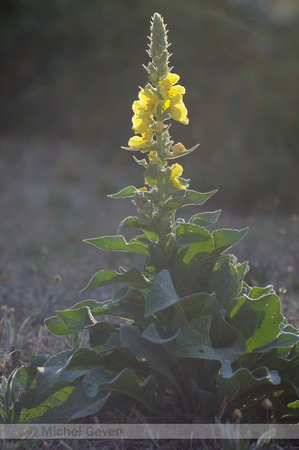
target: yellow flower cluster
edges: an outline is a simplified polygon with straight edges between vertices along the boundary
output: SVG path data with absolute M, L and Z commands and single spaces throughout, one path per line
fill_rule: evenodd
M 157 81 L 156 86 L 148 85 L 138 93 L 138 100 L 134 101 L 132 107 L 134 114 L 132 121 L 135 134 L 129 141 L 129 146 L 133 149 L 143 149 L 152 146 L 154 131 L 161 133 L 164 126 L 162 122 L 165 118 L 171 117 L 175 120 L 188 125 L 187 109 L 183 101 L 183 96 L 185 93 L 185 87 L 176 84 L 180 78 L 177 74 L 169 73 L 161 81 Z

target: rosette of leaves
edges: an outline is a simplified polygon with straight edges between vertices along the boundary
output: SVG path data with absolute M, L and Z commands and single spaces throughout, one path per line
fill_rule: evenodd
M 287 323 L 281 312 L 280 302 L 272 287 L 250 287 L 243 281 L 248 269 L 248 262 L 240 263 L 228 251 L 243 238 L 248 229 L 214 229 L 220 211 L 196 213 L 186 221 L 176 217 L 177 211 L 187 205 L 200 206 L 216 192 L 200 193 L 188 188 L 190 182 L 181 178 L 182 168 L 178 163 L 167 167 L 167 160 L 189 153 L 181 143 L 173 145 L 168 130 L 167 121 L 172 118 L 186 124 L 187 111 L 182 100 L 184 87 L 173 88 L 178 76 L 170 76 L 167 34 L 162 18 L 156 13 L 152 21 L 149 53 L 152 59 L 147 69 L 151 83 L 134 104 L 133 128 L 137 136 L 128 150 L 139 150 L 148 154 L 148 158 L 137 162 L 145 167 L 145 188 L 127 187 L 111 197 L 133 199 L 140 217 L 128 217 L 120 224 L 117 235 L 90 239 L 86 241 L 102 250 L 128 252 L 144 255 L 144 269 L 101 270 L 92 277 L 85 291 L 111 284 L 118 286 L 112 298 L 104 302 L 89 299 L 78 303 L 69 309 L 56 311 L 56 315 L 44 321 L 50 332 L 57 336 L 74 335 L 84 331 L 89 337 L 89 347 L 68 349 L 53 356 L 43 355 L 33 356 L 30 364 L 20 369 L 15 376 L 24 393 L 14 407 L 14 421 L 23 423 L 71 421 L 95 414 L 112 414 L 115 420 L 121 420 L 115 410 L 128 416 L 137 409 L 148 422 L 195 422 L 234 421 L 235 411 L 239 411 L 238 420 L 254 423 L 273 418 L 277 421 L 297 421 L 299 413 L 299 331 Z M 136 229 L 136 236 L 128 241 L 121 233 L 130 228 Z M 272 409 L 265 411 L 263 399 L 267 400 Z

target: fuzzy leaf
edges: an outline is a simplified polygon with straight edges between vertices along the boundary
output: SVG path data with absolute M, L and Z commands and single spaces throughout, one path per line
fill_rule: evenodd
M 142 334 L 142 337 L 146 339 L 151 342 L 158 344 L 163 344 L 174 340 L 177 336 L 179 332 L 178 330 L 174 335 L 173 335 L 169 337 L 161 337 L 157 330 L 157 329 L 154 323 L 151 323 L 145 330 Z
M 134 326 L 122 326 L 120 329 L 120 338 L 122 345 L 128 349 L 132 355 L 138 358 L 144 358 L 147 362 L 150 368 L 167 377 L 170 382 L 174 384 L 178 388 L 183 382 L 181 376 L 181 372 L 175 357 L 172 354 L 165 345 L 157 344 L 149 341 L 142 336 L 138 328 Z
M 42 367 L 38 367 L 37 382 L 37 390 L 40 394 L 47 391 L 49 389 L 58 381 L 65 381 L 72 382 L 77 378 L 87 373 L 89 369 L 98 366 L 101 360 L 98 354 L 92 350 L 86 349 L 81 349 L 77 350 L 73 349 L 74 350 L 66 350 L 55 355 L 49 358 L 47 362 Z
M 148 293 L 146 304 L 145 313 L 145 317 L 147 317 L 174 304 L 178 302 L 179 298 L 176 293 L 168 270 L 165 269 L 158 273 L 158 274 L 155 278 L 152 286 Z
M 124 283 L 129 285 L 138 289 L 144 289 L 149 287 L 149 282 L 139 270 L 135 268 L 133 268 L 123 273 L 118 273 L 113 270 L 103 270 L 98 272 L 93 276 L 88 284 L 81 292 L 97 288 L 109 284 L 120 283 Z
M 99 367 L 90 371 L 90 372 L 84 379 L 84 388 L 85 392 L 88 397 L 94 397 L 103 391 L 108 391 L 114 394 L 121 394 L 128 395 L 147 407 L 149 411 L 152 409 L 152 390 L 155 383 L 153 377 L 151 376 L 141 381 L 139 381 L 137 376 L 133 370 L 126 368 L 116 375 L 115 376 L 107 375 L 103 367 Z
M 92 315 L 88 307 L 85 306 L 78 309 L 71 309 L 59 311 L 56 311 L 57 315 L 62 319 L 67 329 L 71 331 L 76 332 L 80 331 L 86 327 L 92 325 L 96 323 L 96 321 Z
M 211 316 L 208 315 L 194 319 L 181 328 L 179 333 L 172 348 L 176 355 L 185 358 L 192 358 L 218 361 L 223 362 L 227 360 L 233 362 L 245 351 L 245 343 L 239 335 L 235 333 L 232 329 L 228 329 L 229 325 L 220 323 L 222 329 L 220 329 L 218 335 L 217 333 L 218 329 L 210 330 L 211 324 Z M 225 338 L 223 343 L 218 338 L 220 337 Z M 214 347 L 210 336 L 211 335 L 215 345 Z M 224 325 L 227 329 L 223 329 Z
M 236 312 L 233 317 L 233 322 L 247 342 L 247 352 L 249 352 L 268 343 L 277 337 L 280 332 L 280 325 L 283 321 L 283 317 L 281 313 L 280 303 L 278 298 L 275 293 L 270 293 L 260 296 L 262 297 L 251 299 L 245 295 L 237 299 L 236 302 L 241 304 L 240 308 L 235 309 Z
M 22 397 L 19 405 L 21 409 L 19 419 L 19 423 L 60 423 L 62 417 L 64 421 L 70 421 L 96 413 L 104 406 L 110 395 L 105 392 L 99 394 L 95 397 L 91 399 L 87 397 L 84 391 L 82 383 L 76 386 L 70 385 L 66 385 L 66 383 L 61 382 L 56 384 L 46 393 L 42 395 L 33 389 L 25 393 Z
M 210 294 L 204 293 L 196 293 L 189 296 L 184 297 L 180 299 L 178 304 L 183 313 L 185 318 L 189 321 L 202 315 L 206 315 L 212 313 L 218 307 L 218 303 L 216 299 L 215 293 Z
M 267 367 L 262 366 L 252 371 L 245 368 L 240 368 L 233 372 L 229 362 L 227 361 L 223 363 L 217 382 L 219 391 L 218 392 L 219 398 L 227 398 L 230 403 L 236 402 L 238 408 L 240 401 L 246 404 L 246 402 L 256 401 L 258 404 L 264 396 L 269 392 L 271 392 L 281 383 L 281 378 L 276 370 L 269 371 Z
M 108 197 L 113 198 L 120 198 L 133 197 L 135 192 L 137 191 L 137 188 L 133 186 L 130 186 L 126 187 L 117 193 L 108 195 Z
M 205 203 L 211 196 L 217 192 L 217 190 L 212 191 L 207 193 L 200 193 L 196 191 L 190 190 L 186 190 L 185 195 L 181 196 L 175 196 L 166 202 L 162 208 L 162 213 L 167 214 L 175 212 L 178 208 L 183 207 L 189 205 L 201 205 Z
M 142 243 L 137 241 L 138 240 L 133 239 L 129 242 L 126 241 L 122 235 L 118 235 L 114 236 L 106 236 L 97 238 L 93 238 L 84 240 L 84 242 L 91 244 L 100 249 L 107 250 L 118 251 L 122 251 L 143 254 L 148 254 L 148 250 L 147 246 Z
M 213 237 L 215 248 L 223 248 L 226 250 L 237 243 L 238 242 L 244 237 L 248 230 L 248 228 L 245 228 L 241 230 L 229 229 L 223 229 L 215 230 L 213 233 Z
M 135 217 L 129 216 L 121 222 L 118 228 L 117 232 L 119 233 L 123 230 L 129 228 L 136 228 L 142 230 L 147 234 L 149 238 L 153 240 L 157 240 L 158 236 L 157 234 L 158 232 L 156 224 L 153 220 L 145 224 L 139 218 Z
M 199 213 L 195 215 L 192 216 L 189 221 L 190 223 L 195 224 L 202 226 L 208 226 L 208 225 L 216 223 L 221 212 L 221 210 L 216 210 L 218 211 L 211 212 L 207 212 Z

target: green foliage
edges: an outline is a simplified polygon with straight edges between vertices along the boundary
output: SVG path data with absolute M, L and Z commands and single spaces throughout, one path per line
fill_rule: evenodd
M 188 221 L 176 218 L 177 209 L 187 205 L 201 205 L 217 191 L 202 193 L 187 189 L 188 181 L 181 178 L 182 167 L 177 164 L 167 168 L 167 160 L 176 157 L 171 149 L 167 126 L 161 127 L 162 107 L 171 102 L 182 108 L 182 100 L 179 93 L 165 100 L 158 89 L 165 80 L 165 67 L 160 70 L 155 47 L 151 47 L 157 61 L 147 67 L 150 76 L 155 74 L 154 83 L 149 88 L 160 106 L 157 111 L 145 117 L 145 126 L 150 127 L 153 137 L 143 152 L 147 153 L 151 150 L 145 172 L 145 188 L 128 187 L 113 196 L 117 198 L 131 197 L 141 217 L 128 217 L 119 225 L 119 232 L 129 228 L 135 230 L 136 236 L 128 242 L 122 235 L 100 237 L 86 241 L 102 250 L 138 253 L 145 257 L 143 271 L 136 268 L 98 271 L 92 278 L 84 290 L 90 290 L 110 284 L 119 284 L 118 288 L 111 299 L 101 302 L 91 299 L 79 302 L 69 309 L 56 311 L 56 315 L 45 320 L 50 332 L 57 336 L 70 335 L 85 332 L 89 337 L 89 348 L 73 348 L 52 356 L 44 355 L 33 356 L 29 365 L 20 369 L 14 376 L 24 392 L 15 405 L 10 421 L 26 423 L 70 421 L 113 409 L 116 402 L 118 411 L 128 415 L 131 407 L 137 407 L 148 421 L 161 417 L 163 421 L 194 422 L 232 421 L 236 410 L 244 421 L 253 423 L 268 420 L 269 416 L 261 404 L 265 398 L 273 405 L 273 416 L 277 422 L 298 420 L 299 368 L 299 331 L 288 325 L 281 313 L 280 302 L 272 287 L 250 287 L 243 281 L 248 269 L 248 263 L 239 263 L 236 257 L 226 252 L 244 237 L 247 230 L 224 229 L 208 230 L 209 225 L 216 223 L 220 211 L 194 214 Z M 161 17 L 155 13 L 151 31 L 155 35 L 155 25 L 161 31 Z M 165 121 L 171 118 L 171 107 L 165 109 Z M 183 90 L 178 84 L 176 93 Z M 158 39 L 166 45 L 167 39 Z M 165 96 L 172 90 L 164 90 Z

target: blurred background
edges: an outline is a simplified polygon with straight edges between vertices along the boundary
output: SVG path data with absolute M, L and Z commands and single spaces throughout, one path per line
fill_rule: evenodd
M 119 149 L 131 136 L 131 105 L 138 93 L 138 86 L 146 85 L 147 77 L 142 65 L 148 62 L 147 48 L 150 18 L 157 10 L 168 25 L 174 71 L 182 76 L 180 82 L 186 87 L 185 103 L 189 111 L 190 125 L 174 124 L 171 130 L 173 138 L 182 142 L 189 148 L 199 142 L 201 147 L 184 161 L 184 175 L 192 180 L 192 187 L 203 191 L 218 188 L 219 192 L 213 202 L 240 212 L 290 212 L 299 207 L 299 168 L 298 135 L 299 91 L 298 86 L 299 64 L 299 41 L 298 36 L 299 2 L 294 0 L 89 0 L 1 0 L 1 87 L 0 132 L 3 137 L 18 137 L 35 146 L 57 140 L 66 142 L 88 156 L 109 165 L 116 172 L 119 165 L 133 183 L 142 184 L 142 173 L 132 161 L 132 155 Z M 1 153 L 12 152 L 2 145 Z
M 299 322 L 298 300 L 299 180 L 298 124 L 299 102 L 298 76 L 299 72 L 299 0 L 0 0 L 1 101 L 0 115 L 0 304 L 14 306 L 19 317 L 37 305 L 42 309 L 41 318 L 60 305 L 72 304 L 81 297 L 78 293 L 97 270 L 133 263 L 117 255 L 101 252 L 83 243 L 83 239 L 116 232 L 118 224 L 128 214 L 137 214 L 130 200 L 112 200 L 105 197 L 130 184 L 143 187 L 143 169 L 134 162 L 131 153 L 121 149 L 132 135 L 132 103 L 148 79 L 142 64 L 148 64 L 147 47 L 151 15 L 159 11 L 168 26 L 171 46 L 173 71 L 181 76 L 180 83 L 186 87 L 185 103 L 188 109 L 189 127 L 175 122 L 170 129 L 174 142 L 181 141 L 188 149 L 200 142 L 200 148 L 182 160 L 185 178 L 191 178 L 191 188 L 204 192 L 218 188 L 218 192 L 201 210 L 223 209 L 219 225 L 234 228 L 250 226 L 249 234 L 233 251 L 242 261 L 249 259 L 251 265 L 250 282 L 262 285 L 272 283 L 288 299 L 284 303 L 290 317 Z M 107 298 L 105 289 L 92 294 L 92 298 Z

